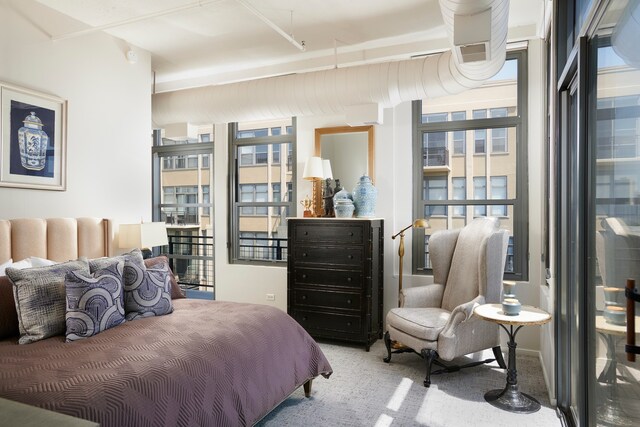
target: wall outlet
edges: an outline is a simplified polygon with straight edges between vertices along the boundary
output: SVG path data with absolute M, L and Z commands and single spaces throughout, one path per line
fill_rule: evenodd
M 266 300 L 269 301 L 275 301 L 275 295 L 273 294 L 266 294 Z

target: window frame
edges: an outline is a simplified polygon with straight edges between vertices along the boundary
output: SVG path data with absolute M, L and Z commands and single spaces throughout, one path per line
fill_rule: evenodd
M 280 201 L 266 202 L 240 202 L 239 182 L 238 169 L 245 167 L 267 167 L 269 159 L 273 160 L 273 149 L 268 145 L 277 144 L 289 144 L 292 159 L 296 159 L 296 144 L 297 134 L 296 117 L 291 117 L 292 123 L 291 127 L 287 126 L 287 132 L 279 135 L 272 135 L 252 137 L 246 136 L 248 131 L 245 130 L 243 136 L 238 137 L 238 122 L 232 122 L 228 124 L 229 158 L 229 186 L 228 190 L 229 198 L 228 254 L 230 264 L 263 265 L 286 267 L 287 258 L 280 260 L 260 259 L 256 258 L 250 259 L 241 257 L 240 242 L 241 234 L 239 230 L 240 214 L 241 209 L 251 207 L 258 209 L 264 207 L 268 210 L 275 208 L 288 207 L 289 217 L 297 217 L 295 198 L 297 187 L 297 163 L 292 161 L 289 169 L 289 162 L 282 162 L 282 150 L 280 150 L 279 161 L 271 164 L 285 169 L 285 173 L 291 173 L 292 200 L 282 202 L 282 190 L 280 196 Z M 238 147 L 267 145 L 267 164 L 255 163 L 256 150 L 253 150 L 254 160 L 253 165 L 239 165 L 240 158 L 238 154 Z M 268 183 L 255 183 L 266 185 L 269 192 Z
M 471 117 L 465 120 L 429 123 L 422 123 L 422 100 L 413 101 L 412 107 L 413 143 L 413 169 L 414 173 L 413 184 L 414 214 L 416 218 L 423 218 L 426 207 L 430 205 L 463 206 L 486 206 L 489 214 L 493 205 L 513 205 L 514 272 L 504 272 L 504 279 L 524 281 L 528 280 L 529 261 L 528 194 L 527 138 L 528 132 L 527 125 L 528 105 L 527 50 L 518 50 L 507 53 L 507 60 L 518 59 L 517 77 L 518 81 L 517 94 L 517 114 L 513 116 L 475 119 L 472 110 Z M 423 185 L 422 148 L 424 132 L 443 132 L 488 130 L 505 127 L 507 134 L 513 129 L 517 143 L 515 148 L 516 160 L 516 199 L 485 199 L 476 201 L 471 198 L 464 200 L 429 201 L 423 199 Z M 425 251 L 425 229 L 415 229 L 412 248 L 412 273 L 419 275 L 433 275 L 432 269 L 424 267 Z M 485 152 L 475 153 L 475 144 L 476 132 L 473 132 L 474 143 L 472 156 L 492 155 L 487 149 L 488 132 L 485 132 Z M 470 189 L 466 188 L 468 198 Z

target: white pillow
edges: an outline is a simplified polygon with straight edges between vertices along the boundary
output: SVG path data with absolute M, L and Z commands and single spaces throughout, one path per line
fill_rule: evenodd
M 30 260 L 32 268 L 33 267 L 40 267 L 51 266 L 59 263 L 57 263 L 57 262 L 33 256 L 27 259 Z
M 32 267 L 31 260 L 32 259 L 28 258 L 14 263 L 7 267 L 15 268 L 16 269 L 23 269 Z
M 6 275 L 5 270 L 8 267 L 13 263 L 13 260 L 11 259 L 10 258 L 7 262 L 0 264 L 0 276 L 4 276 Z

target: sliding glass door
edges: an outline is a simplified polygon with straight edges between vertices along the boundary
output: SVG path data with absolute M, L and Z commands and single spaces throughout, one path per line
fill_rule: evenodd
M 637 47 L 640 25 L 633 17 L 640 16 L 640 2 L 612 1 L 601 20 L 596 34 L 590 41 L 589 52 L 592 59 L 589 65 L 589 74 L 593 84 L 590 109 L 592 115 L 589 166 L 590 171 L 589 190 L 594 202 L 589 205 L 589 239 L 593 242 L 588 258 L 593 266 L 587 285 L 593 296 L 590 313 L 591 337 L 594 344 L 590 347 L 589 362 L 590 417 L 592 425 L 607 426 L 640 426 L 640 363 L 628 361 L 625 350 L 627 322 L 624 289 L 628 280 L 634 281 L 636 287 L 640 286 L 640 51 Z
M 640 426 L 640 362 L 631 360 L 625 351 L 627 336 L 627 306 L 624 289 L 628 282 L 640 288 L 640 51 L 637 47 L 640 34 L 640 0 L 611 0 L 599 2 L 591 15 L 593 23 L 585 23 L 584 36 L 577 38 L 566 53 L 566 63 L 559 68 L 557 109 L 559 130 L 556 172 L 558 177 L 557 200 L 557 283 L 556 302 L 557 402 L 569 425 L 588 426 Z M 640 313 L 640 307 L 635 303 L 636 312 Z

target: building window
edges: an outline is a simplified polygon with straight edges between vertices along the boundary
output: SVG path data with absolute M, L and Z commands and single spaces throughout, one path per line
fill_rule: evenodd
M 229 128 L 230 142 L 230 151 L 231 191 L 232 197 L 230 225 L 231 234 L 230 259 L 231 263 L 286 262 L 286 218 L 295 215 L 294 191 L 295 175 L 295 119 L 288 119 L 257 123 L 231 123 Z M 287 153 L 286 167 L 282 158 L 283 153 Z M 283 134 L 282 129 L 288 130 Z
M 439 201 L 447 200 L 447 176 L 425 176 L 423 183 L 423 196 L 425 200 L 441 200 Z M 438 215 L 443 216 L 447 216 L 447 206 L 443 205 L 436 205 L 434 206 L 425 206 L 424 216 L 427 217 Z
M 527 234 L 526 135 L 523 131 L 526 127 L 526 52 L 510 52 L 502 70 L 487 83 L 460 94 L 422 101 L 414 101 L 414 152 L 422 151 L 422 156 L 416 155 L 414 162 L 414 187 L 418 196 L 414 200 L 414 217 L 427 217 L 430 225 L 429 233 L 439 230 L 461 228 L 477 217 L 490 216 L 499 218 L 500 228 L 510 231 L 509 257 L 504 276 L 514 280 L 528 280 L 527 263 L 528 238 Z M 419 274 L 431 274 L 428 252 L 428 237 L 422 229 L 413 230 L 414 254 L 426 254 L 413 256 L 413 272 Z M 435 167 L 434 150 L 450 150 L 453 156 L 446 164 Z
M 493 176 L 490 178 L 491 190 L 491 200 L 502 200 L 507 199 L 507 176 Z M 491 205 L 491 216 L 502 217 L 507 217 L 507 205 Z
M 459 177 L 457 178 L 452 178 L 452 196 L 453 200 L 466 200 L 466 179 L 463 177 Z M 453 206 L 453 216 L 462 217 L 465 215 L 465 206 Z
M 486 194 L 486 177 L 473 177 L 473 196 L 474 200 L 485 200 L 487 195 Z M 486 216 L 486 206 L 474 206 L 474 217 L 479 217 Z
M 466 131 L 453 131 L 453 155 L 461 155 L 465 154 L 466 148 Z M 460 111 L 456 112 L 451 112 L 451 120 L 454 121 L 462 120 L 466 120 L 466 111 Z

